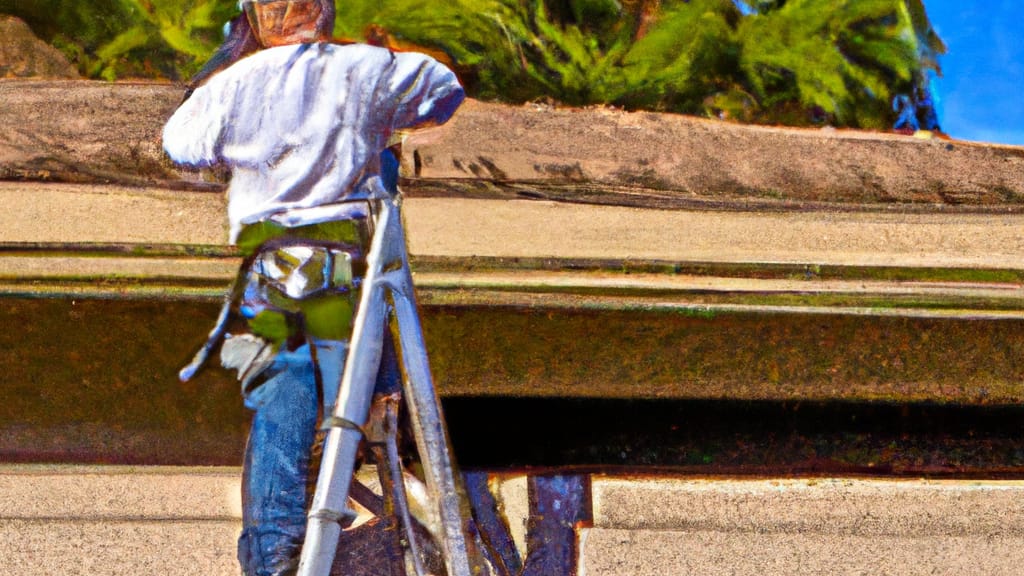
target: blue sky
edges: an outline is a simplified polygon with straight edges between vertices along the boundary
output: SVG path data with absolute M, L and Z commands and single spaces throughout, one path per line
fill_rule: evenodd
M 937 81 L 937 92 L 941 101 L 943 130 L 954 138 L 1010 144 L 1024 145 L 1024 35 L 1021 30 L 1024 19 L 1024 3 L 1018 0 L 924 0 L 929 18 L 948 47 L 948 52 L 940 61 L 944 75 Z

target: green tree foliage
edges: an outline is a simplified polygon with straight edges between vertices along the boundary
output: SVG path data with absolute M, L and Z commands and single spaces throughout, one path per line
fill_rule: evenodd
M 744 50 L 741 65 L 762 109 L 754 112 L 754 119 L 775 120 L 784 123 L 800 123 L 798 118 L 787 117 L 795 110 L 821 111 L 833 124 L 882 129 L 893 124 L 892 97 L 898 94 L 924 94 L 927 90 L 927 71 L 940 72 L 938 57 L 947 50 L 928 20 L 922 0 L 755 0 L 743 2 L 754 14 L 745 19 L 739 31 Z
M 337 36 L 427 51 L 454 65 L 473 96 L 514 102 L 545 98 L 572 105 L 603 104 L 727 117 L 750 122 L 797 124 L 827 123 L 868 128 L 890 127 L 894 118 L 891 97 L 923 87 L 928 69 L 938 71 L 938 56 L 946 50 L 928 20 L 921 0 L 448 0 L 346 0 L 338 5 Z M 31 9 L 16 0 L 0 0 L 0 11 L 24 17 L 42 35 L 66 51 L 89 76 L 107 78 L 141 75 L 185 78 L 205 62 L 219 41 L 221 25 L 238 12 L 235 0 L 96 0 L 66 8 L 61 0 L 36 0 Z
M 170 50 L 176 55 L 175 62 L 177 69 L 190 74 L 207 59 L 222 39 L 221 30 L 223 25 L 236 11 L 234 3 L 214 0 L 119 0 L 120 7 L 131 16 L 132 24 L 96 51 L 97 63 L 90 73 L 110 78 L 117 74 L 116 64 L 132 53 Z
M 905 5 L 901 0 L 790 0 L 778 9 L 746 18 L 737 31 L 742 43 L 740 66 L 747 82 L 762 107 L 787 106 L 798 103 L 802 108 L 820 111 L 832 117 L 837 124 L 881 128 L 890 124 L 887 117 L 894 91 L 907 91 L 919 66 L 916 40 Z
M 26 21 L 38 36 L 62 50 L 82 71 L 86 71 L 94 59 L 95 51 L 106 42 L 115 37 L 129 19 L 118 0 L 97 0 L 93 2 L 70 3 L 59 0 L 37 0 L 33 3 L 16 0 L 0 0 L 0 13 L 9 14 L 19 17 Z
M 522 59 L 513 42 L 521 21 L 517 16 L 515 2 L 495 0 L 448 0 L 444 2 L 429 0 L 366 1 L 358 0 L 339 5 L 335 31 L 336 36 L 350 40 L 369 40 L 403 49 L 419 49 L 441 55 L 457 68 L 461 77 L 470 84 L 475 95 L 487 98 L 527 99 L 539 95 L 537 87 L 524 87 L 517 84 L 522 75 Z
M 687 37 L 695 31 L 706 40 L 697 43 L 708 50 L 708 58 L 715 59 L 708 44 L 715 34 L 685 27 L 698 24 L 707 4 L 739 15 L 729 0 L 693 0 L 694 9 L 681 11 L 651 35 L 662 40 L 638 43 L 638 30 L 645 2 L 632 2 L 625 6 L 614 0 L 454 0 L 444 8 L 422 0 L 391 0 L 375 11 L 358 7 L 378 6 L 377 2 L 350 2 L 339 14 L 339 31 L 352 38 L 362 38 L 368 29 L 383 30 L 401 41 L 442 51 L 470 76 L 470 90 L 480 96 L 512 101 L 549 97 L 565 104 L 626 103 L 658 105 L 661 99 L 640 97 L 638 93 L 647 89 L 662 90 L 662 82 L 650 81 L 645 74 L 657 74 L 674 87 L 682 86 L 687 80 L 672 76 L 673 70 L 664 67 L 673 61 L 679 69 L 686 54 L 642 54 L 652 48 L 672 51 L 679 47 L 677 40 L 682 29 Z
M 649 30 L 636 39 L 622 60 L 624 72 L 623 93 L 614 103 L 627 106 L 680 111 L 691 113 L 704 113 L 711 102 L 722 103 L 734 98 L 741 102 L 750 100 L 738 78 L 741 47 L 736 32 L 742 16 L 731 0 L 694 0 L 665 5 Z
M 68 2 L 64 0 L 0 0 L 0 12 L 23 18 L 38 35 L 63 51 L 86 76 L 111 80 L 120 77 L 186 77 L 199 68 L 220 42 L 222 25 L 237 9 L 235 0 L 92 0 L 88 2 Z
M 921 0 L 752 0 L 744 3 L 745 10 L 731 0 L 675 0 L 618 2 L 614 0 L 457 0 L 444 8 L 428 8 L 422 0 L 390 0 L 383 9 L 378 2 L 352 1 L 338 15 L 347 34 L 358 38 L 367 27 L 377 27 L 405 41 L 441 50 L 471 73 L 471 90 L 480 96 L 515 101 L 545 96 L 569 105 L 600 104 L 723 116 L 751 122 L 798 124 L 827 123 L 868 128 L 890 127 L 895 116 L 890 103 L 894 94 L 910 93 L 927 68 L 937 69 L 937 56 L 945 49 L 928 22 Z

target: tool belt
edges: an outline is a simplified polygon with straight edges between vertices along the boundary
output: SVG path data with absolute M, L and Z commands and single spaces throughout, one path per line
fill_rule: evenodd
M 359 296 L 359 288 L 366 271 L 366 254 L 373 235 L 373 215 L 369 201 L 350 201 L 340 203 L 282 212 L 243 227 L 236 239 L 236 244 L 245 258 L 207 340 L 178 375 L 181 381 L 188 381 L 202 368 L 215 348 L 223 342 L 222 366 L 239 369 L 239 377 L 245 387 L 260 370 L 253 370 L 254 364 L 266 364 L 272 354 L 284 345 L 293 350 L 311 338 L 345 340 L 349 338 Z M 226 332 L 230 319 L 238 314 L 245 318 L 252 335 L 233 338 Z
M 293 348 L 310 338 L 345 340 L 350 337 L 352 324 L 359 298 L 359 289 L 366 270 L 366 253 L 372 233 L 372 220 L 367 202 L 352 202 L 353 206 L 344 219 L 294 226 L 271 218 L 242 228 L 237 240 L 238 247 L 247 255 L 248 269 L 237 310 L 245 318 L 252 333 L 279 347 L 283 345 Z

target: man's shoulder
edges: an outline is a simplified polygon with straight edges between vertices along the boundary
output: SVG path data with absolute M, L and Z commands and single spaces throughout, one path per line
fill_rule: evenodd
M 232 78 L 270 77 L 305 68 L 320 68 L 325 65 L 331 68 L 364 67 L 380 68 L 391 65 L 395 60 L 395 55 L 389 49 L 363 44 L 312 43 L 274 47 L 258 51 L 243 58 L 218 74 L 223 82 L 230 82 Z
M 339 44 L 325 43 L 300 44 L 276 47 L 260 50 L 239 62 L 250 60 L 255 64 L 274 64 L 292 62 L 305 58 L 316 59 L 321 58 L 353 61 L 370 60 L 390 60 L 394 58 L 394 54 L 389 49 L 360 43 Z
M 317 90 L 322 82 L 342 82 L 347 78 L 418 78 L 425 69 L 444 68 L 428 55 L 414 52 L 394 52 L 387 48 L 359 43 L 346 44 L 324 43 L 312 43 L 277 47 L 261 50 L 245 57 L 213 77 L 201 88 L 211 93 L 222 94 L 243 92 L 251 95 L 252 90 L 261 90 L 270 83 L 295 75 L 301 75 L 309 89 Z

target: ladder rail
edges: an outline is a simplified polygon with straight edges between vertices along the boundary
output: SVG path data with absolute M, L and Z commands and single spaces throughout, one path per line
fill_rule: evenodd
M 327 422 L 330 427 L 326 436 L 320 470 L 308 517 L 306 537 L 302 550 L 298 571 L 298 576 L 328 576 L 343 524 L 355 514 L 346 507 L 363 427 L 367 420 L 383 348 L 383 332 L 386 328 L 389 295 L 398 327 L 402 362 L 405 369 L 404 390 L 414 435 L 426 478 L 427 492 L 442 524 L 441 547 L 449 576 L 471 576 L 467 539 L 466 520 L 462 510 L 461 497 L 439 401 L 433 385 L 413 288 L 399 206 L 392 198 L 377 198 L 378 215 L 350 346 L 336 404 Z

